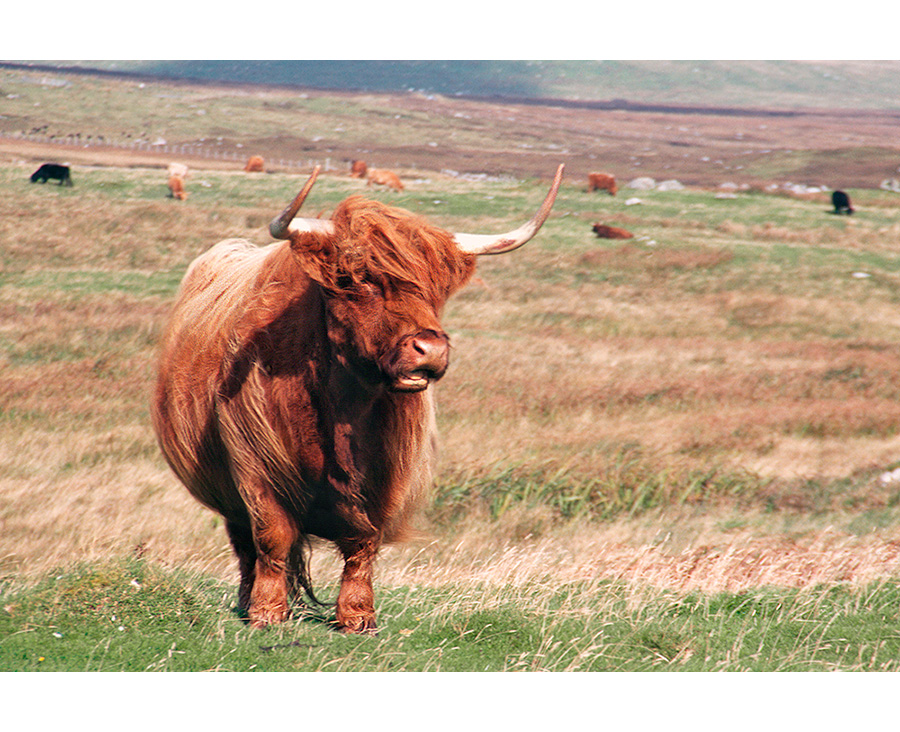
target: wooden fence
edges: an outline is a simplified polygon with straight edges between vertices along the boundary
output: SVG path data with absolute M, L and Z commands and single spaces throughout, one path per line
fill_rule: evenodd
M 136 141 L 121 141 L 111 140 L 101 137 L 75 135 L 59 136 L 19 133 L 0 133 L 0 137 L 7 140 L 19 140 L 37 143 L 84 148 L 113 149 L 120 149 L 160 155 L 199 158 L 234 162 L 243 164 L 252 154 L 239 148 L 226 148 L 213 144 L 194 143 L 180 144 L 170 144 L 162 141 L 152 142 L 142 140 Z M 335 170 L 330 158 L 298 160 L 265 157 L 266 166 L 287 170 L 307 171 L 316 165 L 321 165 L 324 171 Z

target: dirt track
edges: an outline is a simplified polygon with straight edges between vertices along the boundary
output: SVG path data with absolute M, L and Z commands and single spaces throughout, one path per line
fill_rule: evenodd
M 194 163 L 194 167 L 208 169 L 233 169 L 238 166 L 233 162 L 204 158 L 191 159 L 190 157 L 170 155 L 162 153 L 145 152 L 116 148 L 91 147 L 87 148 L 71 145 L 45 143 L 5 138 L 0 137 L 0 161 L 9 162 L 24 162 L 30 165 L 45 161 L 64 160 L 73 165 L 95 166 L 165 168 L 169 162 L 176 159 L 183 162 Z

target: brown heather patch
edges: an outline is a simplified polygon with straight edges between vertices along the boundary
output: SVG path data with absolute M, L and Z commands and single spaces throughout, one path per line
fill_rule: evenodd
M 41 267 L 54 267 L 113 271 L 139 269 L 154 271 L 186 266 L 188 262 L 216 241 L 231 236 L 242 236 L 263 241 L 267 238 L 260 235 L 261 226 L 255 225 L 257 217 L 267 222 L 272 212 L 222 207 L 213 217 L 205 207 L 179 202 L 177 206 L 164 198 L 165 183 L 162 181 L 159 200 L 113 200 L 89 194 L 90 198 L 56 196 L 48 203 L 47 196 L 28 187 L 22 195 L 0 198 L 0 239 L 3 243 L 0 261 L 12 270 L 28 268 L 39 262 Z
M 599 340 L 545 337 L 518 343 L 474 338 L 463 338 L 450 376 L 437 388 L 445 457 L 449 464 L 542 462 L 566 456 L 568 466 L 591 476 L 597 461 L 609 459 L 611 446 L 628 443 L 642 444 L 663 466 L 673 460 L 703 469 L 712 459 L 732 465 L 748 465 L 770 477 L 836 476 L 891 463 L 896 457 L 896 437 L 900 420 L 900 394 L 895 375 L 900 369 L 900 350 L 891 344 L 832 341 L 722 341 L 711 338 L 606 338 Z M 773 472 L 783 446 L 791 445 L 795 460 Z M 822 460 L 826 443 L 835 459 Z M 797 444 L 809 445 L 806 452 L 796 450 Z
M 126 414 L 145 413 L 157 331 L 159 326 L 160 306 L 152 301 L 140 301 L 124 295 L 114 293 L 78 299 L 22 301 L 18 303 L 0 299 L 0 342 L 4 346 L 0 356 L 4 377 L 0 382 L 0 413 L 28 415 L 31 421 L 42 420 L 48 429 L 64 432 L 74 419 L 106 424 L 120 420 Z
M 63 441 L 58 435 L 30 431 L 17 441 L 14 455 L 0 440 L 0 521 L 4 527 L 0 539 L 0 577 L 20 576 L 33 578 L 73 562 L 96 561 L 135 553 L 172 565 L 197 568 L 227 576 L 233 571 L 231 552 L 220 522 L 202 508 L 170 477 L 168 469 L 147 452 L 124 460 L 97 459 L 78 463 L 78 457 L 95 451 L 95 435 L 70 432 Z M 143 441 L 143 427 L 131 439 Z M 16 464 L 27 464 L 28 471 L 16 470 Z M 123 440 L 121 434 L 108 439 Z M 42 465 L 38 474 L 33 467 Z
M 716 227 L 716 231 L 726 234 L 740 236 L 752 241 L 754 245 L 763 246 L 767 244 L 788 244 L 792 246 L 811 247 L 827 247 L 852 251 L 893 252 L 896 246 L 892 243 L 900 232 L 900 225 L 896 225 L 876 227 L 847 217 L 838 225 L 813 228 L 798 228 L 770 223 L 749 225 L 724 222 Z
M 709 269 L 730 261 L 734 257 L 731 252 L 719 249 L 711 250 L 703 250 L 671 248 L 654 248 L 642 247 L 631 244 L 626 244 L 613 249 L 599 249 L 583 254 L 578 261 L 581 265 L 594 268 L 627 270 L 638 270 L 658 275 L 662 275 L 671 270 Z

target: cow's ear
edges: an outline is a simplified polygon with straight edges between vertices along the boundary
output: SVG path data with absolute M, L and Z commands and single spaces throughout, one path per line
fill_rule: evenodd
M 293 231 L 290 241 L 290 247 L 296 261 L 303 271 L 312 279 L 327 289 L 332 290 L 337 287 L 337 254 L 333 237 L 325 234 L 309 232 L 299 233 Z

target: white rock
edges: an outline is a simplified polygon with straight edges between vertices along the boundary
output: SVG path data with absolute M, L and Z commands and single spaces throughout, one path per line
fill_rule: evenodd
M 656 186 L 656 182 L 653 178 L 647 177 L 639 177 L 627 184 L 627 187 L 637 190 L 653 190 Z
M 658 184 L 657 189 L 659 191 L 678 191 L 683 189 L 684 187 L 679 181 L 674 179 L 664 181 Z

